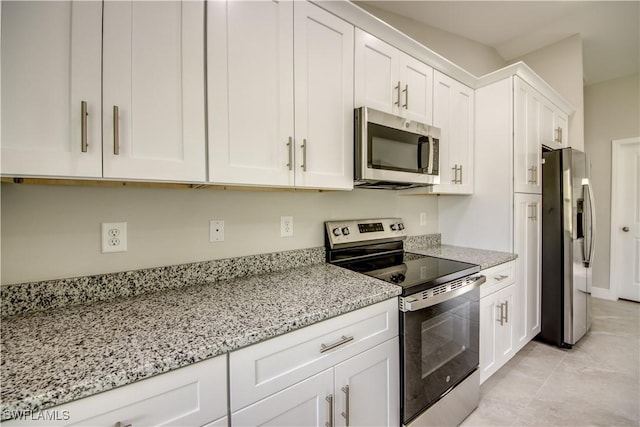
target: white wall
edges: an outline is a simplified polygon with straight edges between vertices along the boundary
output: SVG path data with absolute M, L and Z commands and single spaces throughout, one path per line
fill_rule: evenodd
M 569 126 L 569 145 L 579 150 L 584 150 L 584 112 L 583 77 L 583 59 L 582 40 L 580 35 L 575 35 L 516 59 L 512 62 L 523 61 L 529 66 L 548 83 L 564 98 L 576 108 L 576 112 L 571 116 Z
M 495 49 L 469 39 L 432 27 L 420 22 L 359 2 L 354 2 L 360 7 L 411 37 L 415 40 L 473 74 L 479 76 L 492 72 L 507 65 Z
M 264 192 L 193 189 L 137 188 L 1 184 L 1 283 L 5 284 L 103 273 L 319 246 L 324 246 L 323 224 L 325 220 L 385 216 L 404 217 L 410 236 L 438 232 L 437 198 L 433 196 L 404 196 L 397 192 L 384 190 L 356 190 L 352 192 Z M 128 222 L 128 251 L 124 253 L 101 254 L 100 249 L 100 222 Z M 209 222 L 212 218 L 225 220 L 225 242 L 209 244 Z M 292 215 L 294 219 L 294 237 L 280 238 L 280 215 Z M 427 212 L 427 226 L 419 226 L 419 212 Z
M 591 161 L 591 178 L 593 183 L 596 206 L 597 229 L 592 282 L 592 286 L 609 289 L 610 260 L 611 194 L 611 140 L 630 138 L 640 136 L 640 74 L 630 76 L 592 85 L 585 87 L 585 150 Z

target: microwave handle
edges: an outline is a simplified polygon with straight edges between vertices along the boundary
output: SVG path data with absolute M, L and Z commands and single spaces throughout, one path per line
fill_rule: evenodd
M 428 136 L 419 138 L 418 147 L 418 167 L 421 171 L 425 171 L 429 174 L 433 174 L 434 164 L 434 142 L 432 136 Z

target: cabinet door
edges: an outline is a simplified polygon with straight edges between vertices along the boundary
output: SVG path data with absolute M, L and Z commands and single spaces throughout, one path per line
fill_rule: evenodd
M 302 187 L 348 189 L 353 189 L 353 54 L 354 26 L 310 3 L 301 1 L 294 4 L 295 74 L 295 186 Z
M 103 81 L 103 151 L 104 177 L 155 180 L 188 181 L 205 181 L 204 61 L 204 3 L 200 1 L 174 1 L 152 2 L 126 1 L 104 1 Z M 115 115 L 114 106 L 120 110 Z
M 401 92 L 399 72 L 399 65 L 400 51 L 375 37 L 359 29 L 355 29 L 355 107 L 367 106 L 391 114 L 397 114 L 399 110 Z
M 555 115 L 554 134 L 561 148 L 565 148 L 569 147 L 568 134 L 569 134 L 568 123 L 568 116 L 564 113 L 558 110 Z M 556 133 L 559 132 L 559 135 Z
M 102 6 L 100 2 L 70 1 L 43 2 L 20 1 L 3 1 L 0 6 L 2 10 L 1 37 L 1 85 L 2 159 L 1 170 L 3 175 L 24 175 L 86 177 L 101 177 L 102 171 L 100 98 L 101 84 L 101 38 Z M 83 152 L 81 103 L 86 101 L 86 150 Z
M 516 262 L 516 290 L 514 303 L 515 307 L 514 312 L 515 344 L 519 350 L 540 331 L 540 289 L 541 247 L 541 196 L 530 194 L 520 194 L 516 193 L 514 197 L 515 209 L 514 213 L 515 217 L 514 250 L 518 255 Z
M 208 6 L 208 72 L 209 128 L 209 181 L 218 183 L 253 184 L 276 186 L 292 186 L 294 182 L 294 150 L 293 9 L 293 2 L 249 1 L 209 1 Z
M 512 284 L 492 294 L 481 299 L 480 304 L 480 378 L 481 384 L 492 375 L 501 367 L 515 354 L 514 339 L 514 322 L 518 314 L 514 305 L 515 301 L 514 291 L 516 287 Z
M 497 348 L 498 342 L 498 329 L 500 326 L 499 301 L 495 293 L 480 299 L 480 335 L 479 339 L 480 351 L 479 359 L 480 367 L 480 382 L 482 383 L 492 375 L 500 367 L 500 356 Z
M 323 427 L 334 423 L 328 419 L 333 412 L 332 407 L 334 398 L 333 391 L 333 367 L 257 402 L 232 414 L 231 421 L 232 426 L 310 426 Z
M 514 78 L 514 188 L 516 192 L 541 194 L 541 160 L 540 116 L 542 97 L 537 91 L 517 77 Z
M 568 147 L 568 118 L 566 114 L 561 111 L 547 99 L 543 98 L 541 103 L 540 120 L 540 132 L 541 144 L 549 147 L 553 149 L 559 149 Z
M 400 79 L 401 83 L 400 92 L 400 113 L 408 119 L 431 125 L 433 122 L 433 78 L 434 70 L 425 64 L 405 54 L 401 54 L 399 59 L 400 67 Z
M 399 344 L 397 337 L 362 353 L 340 364 L 335 367 L 335 409 L 335 426 L 396 426 L 400 420 L 399 408 Z
M 432 191 L 438 193 L 469 194 L 473 193 L 474 97 L 474 91 L 443 74 L 436 71 L 434 81 L 434 126 L 439 127 L 441 132 L 440 145 L 440 185 L 433 186 Z

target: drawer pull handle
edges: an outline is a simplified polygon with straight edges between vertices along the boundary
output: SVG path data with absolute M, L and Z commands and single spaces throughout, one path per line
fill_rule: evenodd
M 348 337 L 343 335 L 340 340 L 332 344 L 328 345 L 324 344 L 321 344 L 320 351 L 320 353 L 323 353 L 327 351 L 331 350 L 344 344 L 354 340 L 353 336 Z
M 507 279 L 510 276 L 506 275 L 500 275 L 495 277 L 495 280 L 499 282 L 500 281 Z

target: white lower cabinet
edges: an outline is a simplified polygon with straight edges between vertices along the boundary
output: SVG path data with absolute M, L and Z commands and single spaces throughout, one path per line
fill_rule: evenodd
M 393 426 L 399 424 L 399 370 L 398 311 L 396 298 L 357 310 L 237 351 L 230 354 L 230 405 L 232 426 L 327 426 Z
M 333 394 L 333 369 L 328 369 L 277 393 L 259 401 L 254 404 L 232 414 L 232 426 L 324 426 L 328 421 L 333 410 L 332 406 L 333 402 L 326 399 Z
M 66 404 L 47 409 L 40 413 L 28 414 L 23 418 L 1 423 L 5 426 L 100 426 L 111 427 L 119 425 L 144 426 L 202 426 L 210 422 L 210 426 L 227 426 L 227 359 L 225 354 L 192 365 Z
M 324 371 L 231 414 L 231 422 L 233 426 L 373 426 L 395 426 L 399 420 L 399 343 L 396 337 Z
M 515 260 L 486 270 L 482 272 L 487 278 L 487 282 L 481 287 L 480 312 L 480 382 L 482 383 L 492 375 L 516 353 L 515 340 L 515 319 L 524 311 L 515 296 L 517 285 L 515 281 Z

